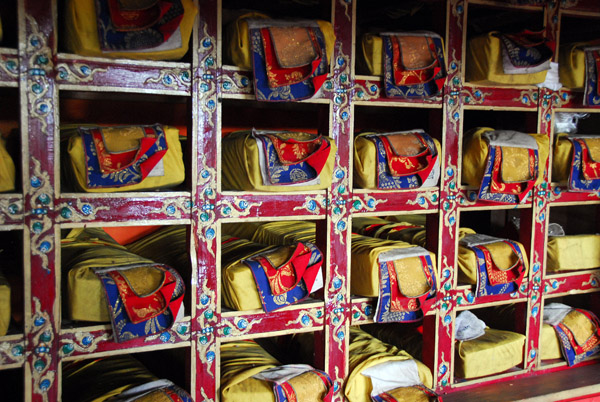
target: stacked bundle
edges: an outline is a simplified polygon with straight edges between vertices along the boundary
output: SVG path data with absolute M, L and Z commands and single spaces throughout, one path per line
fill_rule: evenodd
M 551 68 L 550 61 L 553 55 L 555 47 L 555 42 L 544 39 L 544 31 L 536 32 L 525 30 L 515 34 L 505 34 L 495 31 L 473 38 L 468 42 L 467 51 L 467 68 L 466 75 L 467 81 L 480 84 L 527 85 L 544 83 L 548 72 Z
M 266 313 L 304 300 L 312 293 L 322 288 L 323 284 L 322 264 L 323 260 L 321 252 L 314 244 L 307 242 L 296 242 L 292 245 L 268 246 L 242 239 L 232 238 L 224 235 L 222 247 L 222 278 L 223 300 L 225 306 L 238 310 L 249 310 L 262 308 Z
M 0 133 L 0 192 L 4 192 L 11 191 L 15 190 L 15 184 L 16 172 L 14 163 L 11 157 L 6 148 L 6 144 L 4 138 L 2 137 L 2 133 Z
M 172 127 L 157 124 L 149 126 L 94 127 L 64 128 L 60 135 L 68 139 L 68 155 L 71 163 L 64 163 L 72 168 L 65 174 L 76 187 L 87 192 L 113 192 L 125 190 L 145 190 L 172 187 L 184 182 L 185 170 L 178 129 Z
M 476 233 L 472 230 L 467 228 L 460 228 L 459 235 L 458 268 L 459 266 L 458 279 L 461 283 L 476 284 L 475 296 L 479 297 L 483 296 L 512 293 L 518 290 L 528 271 L 528 261 L 525 248 L 521 243 L 514 241 Z
M 64 401 L 92 402 L 110 401 L 115 402 L 123 401 L 134 402 L 162 401 L 175 402 L 192 402 L 192 398 L 187 392 L 170 381 L 165 379 L 159 379 L 137 360 L 130 355 L 122 355 L 122 356 L 70 362 L 64 362 L 62 394 Z
M 314 97 L 326 80 L 333 52 L 335 37 L 331 23 L 319 20 L 296 20 L 290 21 L 269 19 L 266 15 L 258 13 L 249 13 L 241 16 L 229 26 L 229 55 L 237 66 L 244 68 L 252 68 L 254 73 L 254 86 L 256 99 L 263 101 L 294 101 Z
M 87 56 L 140 59 L 164 60 L 179 59 L 186 54 L 197 10 L 192 0 L 68 0 L 66 6 L 66 46 L 71 52 Z
M 182 316 L 184 310 L 182 304 L 185 287 L 183 280 L 177 271 L 167 265 L 155 263 L 130 252 L 110 238 L 103 230 L 99 229 L 73 229 L 62 242 L 63 265 L 68 272 L 69 314 L 71 319 L 77 320 L 103 322 L 111 321 L 115 342 L 121 342 L 140 337 L 156 334 L 168 329 Z
M 225 343 L 221 345 L 221 401 L 226 402 L 246 402 L 250 395 L 256 400 L 268 402 L 285 401 L 307 402 L 312 401 L 329 401 L 333 390 L 331 379 L 323 371 L 317 370 L 308 365 L 300 364 L 281 365 L 278 361 L 252 340 Z
M 596 192 L 600 191 L 600 136 L 596 135 L 587 135 L 559 133 L 554 146 L 553 159 L 553 180 L 560 182 L 567 182 L 569 190 L 581 192 Z
M 444 54 L 444 47 L 442 38 L 434 32 L 420 31 L 418 32 L 404 32 L 372 34 L 363 35 L 362 45 L 363 55 L 370 73 L 374 75 L 383 75 L 386 97 L 419 98 L 425 98 L 440 95 L 447 75 Z
M 518 204 L 526 201 L 531 194 L 533 187 L 543 182 L 546 163 L 548 156 L 548 137 L 543 134 L 528 134 L 507 130 L 495 130 L 483 127 L 475 129 L 465 135 L 469 140 L 463 149 L 462 174 L 463 181 L 470 185 L 479 187 L 478 198 L 485 201 L 504 204 Z
M 411 130 L 413 131 L 384 133 L 362 133 L 355 138 L 354 145 L 354 156 L 355 182 L 357 186 L 363 188 L 397 190 L 437 186 L 440 175 L 440 164 L 438 156 L 441 149 L 441 144 L 422 130 Z
M 456 341 L 455 348 L 455 376 L 466 379 L 480 377 L 500 373 L 522 363 L 524 350 L 525 336 L 514 332 L 487 328 L 486 324 L 469 311 L 464 311 L 455 318 L 455 337 Z
M 331 184 L 334 161 L 337 149 L 334 142 L 329 137 L 300 132 L 276 131 L 261 131 L 253 129 L 252 131 L 236 132 L 227 135 L 223 140 L 222 164 L 223 168 L 223 188 L 233 190 L 288 191 L 308 191 L 328 188 Z

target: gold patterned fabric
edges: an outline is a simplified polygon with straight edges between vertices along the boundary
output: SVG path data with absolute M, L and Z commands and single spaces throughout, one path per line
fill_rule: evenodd
M 595 335 L 596 328 L 593 322 L 587 318 L 584 314 L 576 310 L 572 310 L 562 319 L 562 324 L 566 326 L 571 332 L 575 341 L 578 345 L 583 347 L 587 343 L 591 336 Z
M 370 394 L 372 390 L 371 378 L 363 375 L 362 371 L 381 363 L 396 361 L 415 360 L 421 381 L 426 387 L 431 388 L 433 380 L 431 372 L 429 368 L 406 352 L 394 346 L 384 343 L 356 327 L 350 326 L 349 365 L 349 372 L 344 390 L 344 395 L 349 401 L 356 402 L 370 402 L 371 398 Z
M 580 235 L 572 235 L 549 237 L 547 248 L 547 272 L 583 270 L 588 269 L 600 268 L 600 235 L 594 234 L 582 234 Z
M 508 147 L 502 147 L 501 177 L 503 182 L 507 183 L 522 182 L 527 181 L 532 179 L 530 172 L 530 158 L 528 150 L 524 148 Z
M 70 52 L 86 56 L 117 58 L 160 60 L 176 60 L 181 58 L 187 53 L 189 46 L 189 39 L 191 35 L 197 10 L 192 0 L 181 0 L 184 11 L 183 18 L 180 23 L 177 31 L 172 36 L 180 36 L 180 44 L 176 47 L 157 47 L 152 49 L 129 51 L 102 51 L 100 44 L 94 0 L 67 0 L 65 6 L 65 30 L 64 41 L 67 48 Z
M 487 328 L 484 335 L 476 339 L 465 341 L 457 341 L 455 344 L 455 377 L 468 379 L 486 376 L 503 372 L 521 364 L 523 360 L 525 336 L 514 332 L 498 330 Z
M 484 175 L 488 157 L 488 150 L 489 146 L 487 142 L 483 137 L 483 134 L 494 129 L 486 127 L 480 127 L 473 130 L 465 135 L 465 145 L 463 149 L 462 172 L 462 181 L 471 186 L 480 187 Z M 534 185 L 540 185 L 544 179 L 544 174 L 549 152 L 549 138 L 544 134 L 528 134 L 537 141 L 538 149 L 538 165 L 537 178 Z M 521 177 L 526 173 L 521 173 L 511 172 L 511 169 L 518 166 L 507 166 L 507 173 L 509 178 Z M 514 155 L 509 155 L 510 159 L 515 159 Z M 530 170 L 526 169 L 527 173 Z

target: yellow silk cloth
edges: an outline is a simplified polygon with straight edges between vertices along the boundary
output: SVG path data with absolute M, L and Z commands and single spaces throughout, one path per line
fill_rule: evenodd
M 165 132 L 168 148 L 161 160 L 164 167 L 164 176 L 148 176 L 139 183 L 121 187 L 95 188 L 87 188 L 85 154 L 81 137 L 76 131 L 69 128 L 65 130 L 65 134 L 72 134 L 69 138 L 68 152 L 71 163 L 72 172 L 78 188 L 91 193 L 110 193 L 118 191 L 129 191 L 157 189 L 176 186 L 185 180 L 185 167 L 183 164 L 183 154 L 181 150 L 181 144 L 179 141 L 179 131 L 176 127 L 163 126 Z
M 361 188 L 372 189 L 377 189 L 377 150 L 374 142 L 364 136 L 374 133 L 363 133 L 354 139 L 354 180 L 355 185 Z M 438 140 L 433 139 L 439 156 L 441 153 L 441 145 Z
M 116 58 L 162 60 L 176 60 L 182 58 L 187 52 L 197 10 L 192 0 L 181 0 L 184 10 L 184 15 L 179 27 L 181 34 L 181 47 L 175 49 L 165 50 L 113 51 L 103 52 L 100 47 L 97 24 L 96 11 L 94 0 L 67 0 L 65 7 L 65 34 L 64 43 L 70 52 L 85 56 Z
M 458 272 L 458 282 L 465 284 L 476 284 L 478 280 L 478 264 L 477 257 L 474 251 L 469 248 L 459 245 L 458 255 L 457 258 L 459 271 Z M 508 245 L 495 243 L 485 245 L 490 252 L 494 261 L 498 267 L 511 267 L 514 263 L 514 256 L 513 251 L 507 252 Z M 515 242 L 518 246 L 523 257 L 526 270 L 523 276 L 527 277 L 528 267 L 528 261 L 526 249 L 521 243 Z M 470 234 L 475 234 L 474 230 L 467 228 L 459 228 L 459 240 Z
M 579 270 L 600 268 L 600 235 L 594 234 L 583 234 L 579 235 L 569 235 L 565 236 L 549 237 L 547 248 L 547 271 L 552 272 L 564 270 Z
M 418 323 L 413 324 L 409 323 L 386 323 L 384 324 L 373 324 L 362 326 L 361 329 L 383 342 L 391 345 L 405 351 L 415 358 L 421 358 L 422 354 L 423 338 L 423 334 L 418 331 L 417 328 Z
M 143 263 L 151 263 L 152 261 L 141 257 L 128 251 L 109 237 L 101 228 L 78 228 L 72 230 L 61 243 L 62 259 L 62 267 L 68 270 L 67 280 L 68 298 L 68 310 L 69 318 L 73 320 L 100 322 L 109 322 L 110 318 L 105 297 L 105 292 L 100 279 L 93 273 L 93 268 L 109 266 L 120 266 Z
M 344 390 L 344 394 L 349 401 L 356 402 L 371 402 L 370 394 L 372 390 L 372 385 L 370 377 L 362 375 L 362 371 L 378 364 L 393 361 L 415 360 L 421 381 L 426 387 L 431 388 L 433 379 L 431 372 L 429 368 L 406 352 L 394 346 L 384 343 L 356 327 L 350 327 L 349 364 L 349 373 Z
M 252 46 L 249 39 L 248 19 L 269 19 L 267 15 L 256 12 L 251 12 L 240 16 L 227 27 L 227 42 L 225 45 L 225 49 L 234 64 L 241 68 L 249 70 L 253 69 L 252 54 Z M 335 36 L 332 24 L 326 21 L 316 20 L 323 35 L 325 40 L 327 59 L 330 64 L 332 62 L 335 40 Z
M 11 312 L 11 291 L 10 284 L 0 270 L 0 336 L 4 336 L 7 332 L 10 324 Z
M 481 127 L 473 130 L 472 135 L 465 138 L 466 144 L 463 149 L 462 172 L 462 181 L 472 186 L 480 187 L 487 162 L 489 144 L 481 137 L 485 132 L 494 130 L 493 128 Z M 541 184 L 544 179 L 544 173 L 549 152 L 549 142 L 548 137 L 544 134 L 528 134 L 534 138 L 538 146 L 538 166 L 537 179 L 535 183 L 537 185 Z M 503 147 L 505 153 L 507 147 Z
M 358 235 L 353 235 L 351 249 L 351 293 L 357 295 L 371 297 L 375 297 L 379 296 L 379 255 L 387 251 L 412 247 L 414 246 L 405 242 L 379 239 Z M 414 281 L 409 281 L 410 278 L 398 278 L 400 285 L 410 286 L 415 285 L 420 286 L 421 284 Z M 437 278 L 436 269 L 436 259 L 435 254 L 430 252 L 434 273 Z M 414 258 L 410 258 L 410 263 L 421 265 L 420 259 Z
M 159 379 L 137 360 L 130 355 L 121 355 L 112 357 L 77 361 L 64 363 L 62 379 L 63 383 L 63 400 L 76 400 L 80 402 L 101 402 L 118 395 L 125 390 Z
M 290 245 L 300 241 L 315 242 L 315 234 L 316 226 L 314 222 L 306 221 L 280 221 L 276 222 L 271 222 L 260 225 L 255 232 L 251 240 L 258 243 L 274 245 Z
M 15 178 L 16 172 L 14 163 L 6 148 L 4 139 L 0 137 L 0 192 L 14 191 L 15 187 Z
M 222 302 L 226 307 L 237 310 L 243 310 L 262 309 L 263 307 L 257 288 L 252 271 L 249 266 L 240 261 L 258 252 L 266 250 L 273 247 L 255 243 L 245 239 L 238 239 L 229 241 L 221 246 L 222 264 L 221 276 L 222 288 Z M 224 236 L 224 240 L 228 237 Z
M 572 89 L 583 89 L 585 86 L 585 74 L 586 68 L 585 53 L 583 49 L 586 43 L 583 42 L 579 43 L 574 43 L 563 46 L 560 46 L 559 57 L 559 75 L 561 84 L 566 87 Z
M 522 363 L 524 351 L 525 336 L 514 332 L 498 330 L 486 328 L 484 336 L 468 341 L 456 341 L 455 346 L 455 377 L 470 379 L 500 373 L 518 365 Z
M 559 359 L 563 358 L 560 344 L 559 339 L 555 330 L 551 325 L 547 324 L 543 324 L 541 332 L 540 341 L 540 357 L 542 360 L 553 359 Z
M 537 73 L 523 74 L 505 74 L 503 68 L 501 39 L 496 36 L 499 32 L 488 32 L 490 33 L 470 39 L 467 45 L 466 70 L 466 81 L 483 85 L 532 85 L 544 82 L 546 78 L 547 71 L 542 71 Z
M 126 248 L 130 252 L 154 262 L 165 264 L 173 268 L 186 279 L 191 271 L 191 258 L 188 249 L 188 229 L 186 226 L 172 225 L 162 227 L 156 231 L 141 238 L 131 243 L 127 244 Z
M 402 221 L 394 222 L 376 217 L 354 217 L 352 220 L 352 229 L 354 233 L 364 234 L 363 230 L 369 226 L 374 225 L 382 225 L 370 233 L 365 235 L 378 238 L 401 241 L 425 247 L 426 233 L 425 228 L 410 222 L 406 222 Z M 403 229 L 401 230 L 394 230 L 394 228 L 404 227 L 402 226 L 418 226 Z
M 266 381 L 253 378 L 251 377 L 267 369 L 281 365 L 278 361 L 252 340 L 246 340 L 237 342 L 223 343 L 220 348 L 221 364 L 221 402 L 247 402 L 250 400 L 265 402 L 275 402 L 275 396 L 273 390 L 272 384 Z
M 227 135 L 223 140 L 222 156 L 223 190 L 242 190 L 246 191 L 251 190 L 280 192 L 291 191 L 307 191 L 325 189 L 330 187 L 337 148 L 334 141 L 329 138 L 331 148 L 327 161 L 319 175 L 320 180 L 320 184 L 304 185 L 276 185 L 264 184 L 260 167 L 258 145 L 256 141 L 252 136 L 250 131 L 239 131 Z

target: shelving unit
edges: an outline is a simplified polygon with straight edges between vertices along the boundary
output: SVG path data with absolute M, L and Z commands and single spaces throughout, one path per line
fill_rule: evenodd
M 552 140 L 554 112 L 585 111 L 599 118 L 598 109 L 583 107 L 581 93 L 532 87 L 485 87 L 465 83 L 465 45 L 473 27 L 473 18 L 505 12 L 545 28 L 548 37 L 561 42 L 563 25 L 570 40 L 588 35 L 580 20 L 600 20 L 600 7 L 592 0 L 530 1 L 528 5 L 488 0 L 424 0 L 433 11 L 430 28 L 445 38 L 448 75 L 442 96 L 424 100 L 401 100 L 385 98 L 380 77 L 365 75 L 355 63 L 360 47 L 361 9 L 374 6 L 362 0 L 323 0 L 318 2 L 201 0 L 191 50 L 181 62 L 156 62 L 91 58 L 63 53 L 58 22 L 63 5 L 61 1 L 9 0 L 0 5 L 5 37 L 0 48 L 0 131 L 20 128 L 20 155 L 14 155 L 21 178 L 17 192 L 0 194 L 0 234 L 23 253 L 8 270 L 18 285 L 12 291 L 23 296 L 22 322 L 13 319 L 8 336 L 0 337 L 0 383 L 16 386 L 25 401 L 60 401 L 62 363 L 71 360 L 141 352 L 149 357 L 175 347 L 186 362 L 184 384 L 196 401 L 218 401 L 220 344 L 232 340 L 274 336 L 292 332 L 316 332 L 315 366 L 326 370 L 334 381 L 335 401 L 343 400 L 343 384 L 348 371 L 349 326 L 371 323 L 377 300 L 349 294 L 350 235 L 353 216 L 426 215 L 427 248 L 437 254 L 437 265 L 441 282 L 434 310 L 424 318 L 423 362 L 431 368 L 436 392 L 449 393 L 486 383 L 501 382 L 567 368 L 564 362 L 545 364 L 539 360 L 539 338 L 544 301 L 564 296 L 583 295 L 586 303 L 599 306 L 600 269 L 553 275 L 545 272 L 547 226 L 555 211 L 563 217 L 582 207 L 598 221 L 600 193 L 573 193 L 549 179 L 535 188 L 533 200 L 518 206 L 493 206 L 475 200 L 476 190 L 461 184 L 460 175 L 463 131 L 480 125 L 547 134 Z M 186 290 L 192 295 L 183 320 L 161 335 L 118 344 L 113 341 L 109 325 L 88 325 L 63 321 L 60 238 L 64 228 L 143 225 L 188 225 L 192 274 Z M 227 312 L 220 303 L 220 238 L 223 224 L 244 221 L 268 221 L 286 219 L 317 220 L 317 241 L 326 255 L 324 291 L 314 299 L 267 314 L 261 311 Z M 173 191 L 93 194 L 73 192 L 64 186 L 61 169 L 60 123 L 155 123 L 158 117 L 162 123 L 187 126 L 186 183 Z M 262 103 L 254 100 L 251 72 L 229 65 L 223 55 L 223 27 L 232 11 L 243 7 L 261 10 L 277 17 L 303 15 L 332 20 L 337 38 L 330 76 L 323 86 L 323 97 L 295 103 Z M 305 193 L 266 193 L 221 191 L 221 131 L 229 126 L 266 127 L 286 126 L 326 131 L 338 144 L 333 184 L 328 190 Z M 372 191 L 352 188 L 352 145 L 355 131 L 366 129 L 393 129 L 400 126 L 404 129 L 422 128 L 443 143 L 442 175 L 439 187 L 406 191 Z M 458 230 L 463 222 L 483 217 L 488 220 L 519 216 L 522 228 L 514 235 L 527 249 L 531 273 L 516 294 L 473 298 L 473 289 L 458 282 L 456 264 Z M 522 332 L 527 336 L 523 366 L 511 372 L 476 380 L 460 381 L 454 378 L 454 317 L 459 310 L 484 308 L 516 302 L 520 307 Z M 112 115 L 110 107 L 128 111 L 130 121 L 121 121 L 123 113 Z

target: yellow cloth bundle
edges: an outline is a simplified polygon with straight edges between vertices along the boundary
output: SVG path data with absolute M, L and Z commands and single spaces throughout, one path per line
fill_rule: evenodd
M 11 291 L 10 284 L 0 270 L 0 336 L 4 336 L 7 332 L 10 324 L 11 314 Z
M 540 339 L 540 356 L 542 360 L 553 359 L 560 359 L 564 356 L 562 356 L 561 346 L 555 330 L 551 325 L 544 323 L 542 327 Z
M 68 270 L 68 309 L 70 319 L 75 320 L 102 322 L 109 322 L 110 318 L 107 306 L 104 289 L 100 280 L 94 273 L 92 268 L 107 266 L 121 266 L 142 263 L 151 263 L 152 261 L 141 257 L 135 254 L 128 252 L 126 248 L 117 243 L 100 228 L 78 228 L 72 230 L 62 242 L 61 246 L 63 261 L 63 268 Z
M 385 324 L 374 324 L 366 325 L 361 327 L 363 330 L 384 343 L 389 344 L 405 351 L 415 358 L 422 358 L 423 334 L 417 330 L 417 326 L 409 323 L 387 323 Z
M 158 379 L 145 367 L 130 355 L 121 355 L 113 357 L 94 359 L 63 363 L 62 388 L 63 400 L 68 401 L 91 402 L 101 402 L 118 395 L 126 390 Z
M 223 139 L 222 158 L 223 190 L 239 190 L 248 191 L 252 190 L 280 192 L 289 191 L 308 191 L 325 189 L 330 187 L 337 148 L 334 141 L 329 137 L 330 151 L 326 162 L 318 177 L 320 182 L 316 184 L 281 185 L 265 184 L 262 177 L 259 151 L 257 142 L 250 131 L 242 131 L 229 134 Z
M 276 222 L 270 222 L 259 226 L 251 240 L 258 243 L 274 245 L 289 245 L 300 241 L 315 242 L 315 235 L 316 225 L 314 222 L 306 221 L 280 221 Z
M 593 43 L 585 42 L 578 42 L 560 46 L 559 57 L 559 75 L 562 85 L 571 89 L 583 90 L 585 83 L 586 65 L 584 47 L 593 45 Z
M 553 272 L 567 270 L 579 270 L 600 268 L 600 235 L 594 234 L 582 234 L 580 235 L 554 236 L 549 238 L 547 246 L 547 272 Z
M 351 249 L 352 258 L 351 269 L 351 293 L 358 295 L 370 297 L 378 297 L 380 292 L 379 283 L 380 268 L 379 265 L 379 255 L 387 251 L 412 247 L 413 245 L 405 242 L 379 239 L 358 235 L 353 235 Z M 433 267 L 434 275 L 437 271 L 434 253 L 429 252 Z M 435 283 L 440 283 L 437 279 Z
M 467 247 L 459 245 L 457 260 L 459 269 L 458 274 L 458 282 L 464 284 L 476 284 L 478 280 L 478 264 L 477 257 L 474 251 Z M 504 253 L 500 249 L 498 254 L 494 254 L 494 261 L 498 267 L 502 267 L 511 266 L 512 253 Z M 518 246 L 523 257 L 526 268 L 528 270 L 528 264 L 527 253 L 523 245 L 519 242 L 515 242 Z M 474 230 L 467 228 L 459 228 L 459 240 L 470 234 L 475 234 Z M 486 246 L 492 254 L 494 252 L 494 244 L 490 244 Z M 527 271 L 523 274 L 527 277 Z
M 188 230 L 188 226 L 168 225 L 161 228 L 154 232 L 126 245 L 128 251 L 146 259 L 172 267 L 186 278 L 191 271 L 191 260 L 188 251 L 188 240 L 187 236 Z
M 4 192 L 11 191 L 15 190 L 15 184 L 16 172 L 14 163 L 6 148 L 5 141 L 1 136 L 0 132 L 0 192 Z
M 456 341 L 455 346 L 455 377 L 463 378 L 467 379 L 491 375 L 503 372 L 522 363 L 524 351 L 525 336 L 514 332 L 498 330 L 486 328 L 484 335 L 478 338 L 466 341 Z
M 568 133 L 557 133 L 553 150 L 552 171 L 552 181 L 557 182 L 566 182 L 569 178 L 572 165 L 573 151 L 573 147 L 572 142 L 568 140 Z
M 275 402 L 275 394 L 274 396 L 272 385 L 265 381 L 253 378 L 251 377 L 267 369 L 281 365 L 278 361 L 252 340 L 243 341 L 224 343 L 221 346 L 221 401 L 226 402 L 248 402 L 249 395 L 256 401 Z
M 505 74 L 503 68 L 501 39 L 497 36 L 498 32 L 488 32 L 490 33 L 470 39 L 467 44 L 466 71 L 466 81 L 483 85 L 532 85 L 544 82 L 546 78 L 547 71 L 527 74 Z
M 420 378 L 423 384 L 428 388 L 432 387 L 433 378 L 429 368 L 406 352 L 395 347 L 382 342 L 356 327 L 350 327 L 349 364 L 349 373 L 344 390 L 344 394 L 349 401 L 356 402 L 370 402 L 372 387 L 371 378 L 361 373 L 366 369 L 385 362 L 412 360 L 416 362 Z
M 383 41 L 380 35 L 373 34 L 364 34 L 361 43 L 363 56 L 370 74 L 379 76 L 383 75 L 382 59 L 383 57 Z
M 410 222 L 406 222 L 402 221 L 394 222 L 388 220 L 375 217 L 354 217 L 352 223 L 353 232 L 369 236 L 383 239 L 401 241 L 425 247 L 426 235 L 425 228 Z M 381 225 L 367 233 L 365 231 L 370 225 Z
M 368 133 L 362 133 L 355 138 L 354 143 L 354 181 L 356 186 L 367 189 L 377 189 L 377 176 L 378 172 L 377 149 L 376 144 L 370 139 L 365 137 L 366 135 L 375 134 L 367 132 Z M 438 158 L 441 153 L 441 143 L 436 139 L 432 138 L 433 141 L 437 150 Z
M 179 138 L 179 132 L 177 128 L 167 126 L 163 126 L 166 138 L 168 148 L 161 160 L 164 172 L 161 176 L 155 176 L 149 175 L 139 183 L 118 187 L 89 188 L 87 185 L 87 167 L 83 141 L 81 137 L 76 130 L 69 128 L 64 129 L 61 135 L 69 136 L 68 149 L 68 154 L 70 159 L 71 173 L 74 177 L 74 181 L 79 189 L 88 192 L 109 192 L 130 191 L 156 189 L 178 186 L 185 179 L 185 170 L 181 145 Z
M 272 247 L 242 239 L 237 239 L 228 241 L 221 245 L 222 265 L 221 275 L 222 287 L 222 300 L 224 305 L 229 308 L 237 310 L 245 310 L 262 309 L 263 307 L 252 272 L 249 266 L 240 261 L 258 252 L 263 251 Z
M 70 52 L 85 56 L 117 58 L 161 60 L 176 60 L 181 58 L 187 53 L 189 45 L 189 39 L 192 32 L 197 10 L 192 0 L 181 0 L 184 10 L 184 14 L 179 26 L 181 38 L 181 47 L 165 50 L 156 49 L 129 51 L 102 51 L 100 47 L 96 14 L 95 0 L 67 0 L 65 7 L 65 45 Z M 174 35 L 179 34 L 175 31 Z
M 482 135 L 489 131 L 494 131 L 494 128 L 481 127 L 473 130 L 470 136 L 468 132 L 465 137 L 466 143 L 463 149 L 462 172 L 462 181 L 472 186 L 480 187 L 488 157 L 488 151 L 489 145 Z M 549 152 L 549 142 L 548 137 L 544 134 L 528 134 L 534 138 L 538 146 L 538 170 L 535 185 L 541 184 L 544 180 L 544 174 Z M 512 171 L 509 173 L 516 174 L 516 172 Z
M 248 19 L 270 19 L 267 15 L 256 12 L 250 12 L 240 16 L 227 27 L 227 38 L 226 50 L 229 56 L 235 65 L 241 68 L 250 70 L 253 66 L 252 57 L 252 47 L 249 38 Z M 333 55 L 335 41 L 335 37 L 332 24 L 329 22 L 321 20 L 317 20 L 320 29 L 324 36 L 327 56 L 327 60 L 331 63 Z

